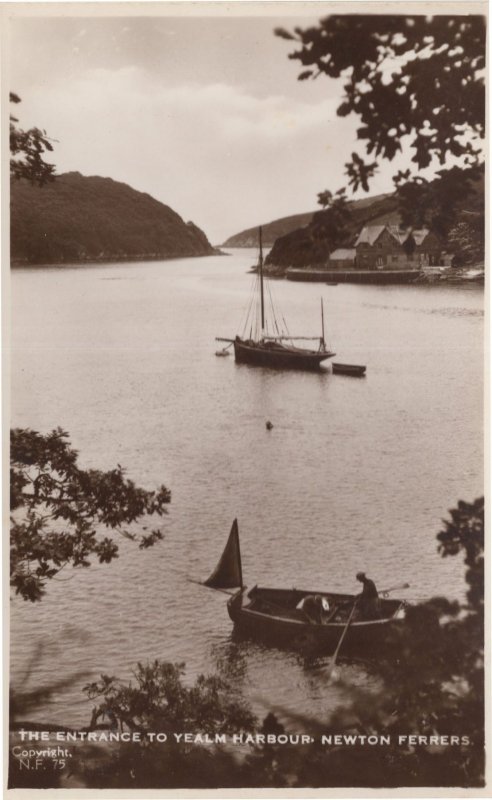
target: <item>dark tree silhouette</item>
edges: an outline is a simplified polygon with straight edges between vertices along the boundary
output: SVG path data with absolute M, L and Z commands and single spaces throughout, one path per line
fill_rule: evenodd
M 413 151 L 412 160 L 419 169 L 429 166 L 435 157 L 444 165 L 448 156 L 463 157 L 466 164 L 476 163 L 481 153 L 480 143 L 485 131 L 485 91 L 483 71 L 485 67 L 485 17 L 469 15 L 451 16 L 354 15 L 334 15 L 321 20 L 318 26 L 305 29 L 296 28 L 294 34 L 278 28 L 277 35 L 299 42 L 302 47 L 289 55 L 306 67 L 299 75 L 300 80 L 321 75 L 344 79 L 344 95 L 337 112 L 339 116 L 358 115 L 360 123 L 356 136 L 365 143 L 366 154 L 390 160 L 402 149 L 402 137 L 409 136 L 408 145 Z M 349 182 L 354 188 L 368 188 L 368 181 L 377 167 L 377 161 L 368 163 L 356 154 L 348 168 Z
M 452 223 L 443 226 L 443 199 L 452 182 L 462 199 L 469 189 L 469 178 L 476 177 L 476 169 L 482 158 L 482 142 L 485 132 L 485 17 L 471 15 L 440 16 L 370 15 L 355 14 L 327 16 L 316 26 L 305 29 L 295 28 L 293 32 L 277 29 L 276 34 L 301 46 L 288 56 L 302 64 L 299 80 L 324 76 L 343 79 L 343 95 L 337 111 L 339 116 L 355 115 L 358 119 L 357 137 L 364 145 L 369 161 L 355 151 L 346 167 L 348 183 L 355 191 L 360 187 L 367 191 L 382 159 L 390 161 L 402 150 L 411 153 L 412 169 L 394 176 L 406 215 L 405 221 L 415 225 L 438 199 L 439 205 L 435 214 L 427 214 L 425 221 L 447 233 Z M 439 172 L 433 187 L 420 179 L 414 180 L 415 172 L 437 162 L 449 169 L 451 157 L 458 160 L 465 176 L 457 169 L 446 182 L 445 170 Z
M 341 189 L 334 194 L 330 191 L 326 190 L 318 194 L 318 204 L 322 206 L 322 211 L 316 211 L 310 224 L 312 239 L 322 239 L 330 250 L 342 245 L 350 234 L 351 211 L 347 199 L 345 190 Z
M 55 166 L 46 162 L 43 157 L 45 153 L 53 151 L 53 146 L 45 131 L 35 127 L 25 130 L 18 127 L 19 120 L 14 116 L 10 114 L 10 176 L 14 179 L 28 179 L 31 183 L 42 185 L 54 179 Z M 10 91 L 10 102 L 17 104 L 22 100 L 14 93 Z
M 100 563 L 108 563 L 118 556 L 118 545 L 111 536 L 101 536 L 101 530 L 119 534 L 138 543 L 141 549 L 151 546 L 164 537 L 160 529 L 138 535 L 123 527 L 154 515 L 163 516 L 170 499 L 170 491 L 163 486 L 157 491 L 146 491 L 124 477 L 124 471 L 120 465 L 107 472 L 80 469 L 77 464 L 77 452 L 70 447 L 67 433 L 59 428 L 46 435 L 27 429 L 13 429 L 11 433 L 10 445 L 11 461 L 10 478 L 11 500 L 11 526 L 10 579 L 12 587 L 26 600 L 37 601 L 44 595 L 47 581 L 55 577 L 65 566 L 90 567 L 90 557 L 95 555 Z
M 120 730 L 138 731 L 144 733 L 160 731 L 167 734 L 189 732 L 205 734 L 224 733 L 231 734 L 235 732 L 253 730 L 256 720 L 241 700 L 234 696 L 228 683 L 218 676 L 199 676 L 192 687 L 188 688 L 182 683 L 185 664 L 173 664 L 156 660 L 148 664 L 139 663 L 134 673 L 134 683 L 126 684 L 113 677 L 102 675 L 99 681 L 92 682 L 84 687 L 89 699 L 100 701 L 94 709 L 91 722 L 92 728 L 100 722 L 114 721 Z

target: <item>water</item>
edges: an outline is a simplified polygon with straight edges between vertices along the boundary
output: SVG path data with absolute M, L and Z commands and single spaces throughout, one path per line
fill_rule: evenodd
M 102 672 L 128 679 L 136 662 L 155 658 L 186 662 L 186 680 L 217 669 L 232 680 L 261 714 L 269 704 L 314 714 L 340 700 L 338 688 L 326 689 L 322 672 L 301 656 L 234 639 L 223 595 L 186 581 L 187 577 L 204 580 L 216 565 L 234 517 L 239 517 L 245 583 L 358 592 L 355 573 L 363 569 L 382 587 L 409 581 L 406 597 L 412 601 L 438 594 L 461 598 L 464 589 L 462 559 L 438 557 L 435 537 L 448 510 L 461 498 L 471 500 L 483 492 L 483 290 L 477 287 L 393 286 L 384 287 L 273 282 L 272 290 L 293 332 L 319 334 L 319 298 L 323 295 L 328 344 L 337 351 L 337 360 L 368 365 L 364 380 L 322 373 L 278 372 L 234 364 L 233 358 L 215 358 L 215 335 L 234 336 L 247 306 L 252 279 L 247 270 L 253 262 L 253 253 L 239 250 L 229 256 L 146 263 L 14 271 L 12 278 L 11 424 L 46 432 L 60 425 L 69 432 L 82 466 L 106 469 L 122 463 L 129 477 L 150 490 L 164 483 L 173 491 L 163 542 L 144 552 L 122 540 L 120 558 L 109 565 L 97 565 L 50 584 L 47 595 L 39 605 L 13 599 L 11 625 L 11 668 L 13 684 L 27 688 L 67 680 L 30 718 L 66 724 L 87 724 L 91 707 L 80 687 Z M 351 682 L 372 685 L 364 664 L 347 667 Z

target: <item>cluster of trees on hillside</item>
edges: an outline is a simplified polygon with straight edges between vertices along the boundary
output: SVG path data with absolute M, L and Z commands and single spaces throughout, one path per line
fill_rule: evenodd
M 59 175 L 54 183 L 41 187 L 32 185 L 28 180 L 17 181 L 11 188 L 11 257 L 13 263 L 59 263 L 130 258 L 164 258 L 207 255 L 214 251 L 203 232 L 191 223 L 186 224 L 175 211 L 144 193 L 139 192 L 124 184 L 107 178 L 85 177 L 76 172 Z

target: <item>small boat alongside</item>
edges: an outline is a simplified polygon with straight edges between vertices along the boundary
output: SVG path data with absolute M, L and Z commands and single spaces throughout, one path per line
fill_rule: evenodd
M 366 371 L 366 365 L 360 365 L 348 364 L 337 362 L 332 362 L 332 370 L 334 374 L 341 374 L 350 376 L 355 377 L 361 377 L 365 375 Z
M 454 270 L 452 272 L 448 272 L 445 278 L 446 282 L 451 283 L 470 283 L 470 282 L 482 284 L 485 282 L 485 273 L 484 269 L 474 268 L 468 268 L 470 269 Z
M 288 333 L 284 319 L 275 310 L 269 285 L 265 285 L 263 270 L 262 236 L 260 227 L 259 234 L 259 257 L 256 283 L 242 334 L 230 339 L 216 336 L 216 341 L 234 344 L 235 362 L 258 366 L 281 369 L 317 370 L 322 362 L 337 355 L 326 347 L 324 335 L 324 318 L 323 305 L 321 300 L 321 319 L 322 331 L 321 336 L 293 336 Z M 296 344 L 302 340 L 318 341 L 318 347 L 310 348 Z M 268 319 L 266 311 L 266 299 L 270 300 L 271 312 Z M 258 304 L 261 309 L 257 317 Z
M 370 649 L 385 639 L 391 625 L 401 619 L 404 605 L 402 600 L 386 598 L 389 590 L 380 594 L 380 615 L 376 618 L 366 619 L 357 607 L 358 596 L 353 594 L 301 589 L 283 589 L 254 586 L 249 590 L 243 583 L 238 527 L 238 522 L 234 520 L 226 546 L 217 567 L 204 585 L 222 591 L 235 589 L 227 603 L 228 613 L 238 631 L 270 643 L 297 647 L 319 647 L 328 652 L 336 647 L 345 631 L 346 637 L 345 643 L 348 649 Z M 302 606 L 305 600 L 314 597 L 319 600 L 321 612 L 318 621 L 307 615 Z

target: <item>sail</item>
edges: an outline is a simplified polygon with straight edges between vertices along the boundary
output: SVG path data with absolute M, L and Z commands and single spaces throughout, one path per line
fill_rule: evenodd
M 239 586 L 243 587 L 238 528 L 237 518 L 233 523 L 227 543 L 220 560 L 216 568 L 212 574 L 203 584 L 212 588 L 231 588 Z

